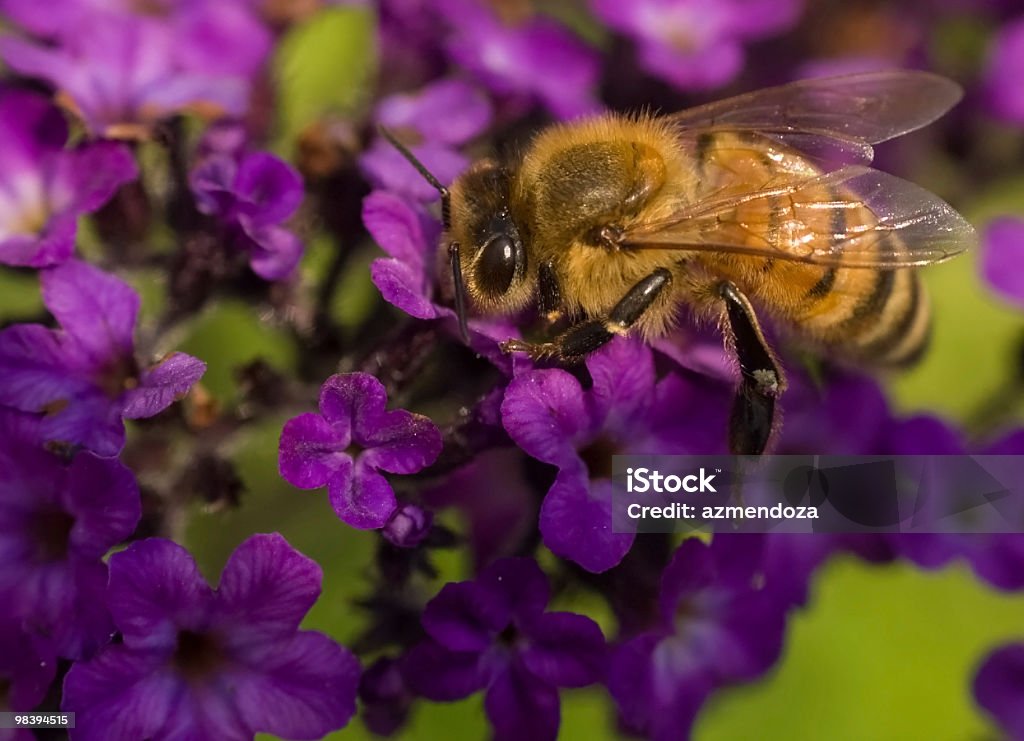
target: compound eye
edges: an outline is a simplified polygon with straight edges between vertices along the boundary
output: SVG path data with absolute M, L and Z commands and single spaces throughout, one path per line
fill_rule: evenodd
M 475 268 L 478 286 L 486 293 L 495 296 L 507 293 L 516 277 L 524 269 L 525 255 L 521 245 L 515 240 L 507 235 L 501 234 L 492 238 L 482 249 Z

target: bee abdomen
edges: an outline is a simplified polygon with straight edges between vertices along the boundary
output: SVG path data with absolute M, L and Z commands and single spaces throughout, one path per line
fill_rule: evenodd
M 872 286 L 854 303 L 847 317 L 838 320 L 831 334 L 849 355 L 859 362 L 879 366 L 897 367 L 910 365 L 920 358 L 927 346 L 930 334 L 930 311 L 926 294 L 917 275 L 910 269 L 874 272 Z

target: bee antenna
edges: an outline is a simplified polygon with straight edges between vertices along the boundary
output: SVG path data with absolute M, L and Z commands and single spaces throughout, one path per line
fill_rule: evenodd
M 446 232 L 450 227 L 450 190 L 444 186 L 406 146 L 400 142 L 390 130 L 379 124 L 378 131 L 419 173 L 427 182 L 441 194 L 442 218 L 443 225 Z
M 412 152 L 395 137 L 393 133 L 383 126 L 378 126 L 379 133 L 411 164 L 430 185 L 437 189 L 441 196 L 442 220 L 445 231 L 450 231 L 450 192 L 423 164 Z M 461 269 L 460 248 L 458 242 L 452 242 L 448 248 L 453 280 L 455 297 L 455 306 L 461 337 L 465 343 L 469 344 L 469 335 L 466 310 L 466 289 Z

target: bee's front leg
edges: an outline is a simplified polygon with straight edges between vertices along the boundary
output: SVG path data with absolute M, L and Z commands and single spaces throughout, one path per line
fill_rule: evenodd
M 724 282 L 718 285 L 718 294 L 725 302 L 732 338 L 732 344 L 740 366 L 742 380 L 736 394 L 730 419 L 729 441 L 731 453 L 745 455 L 759 455 L 765 450 L 775 423 L 775 403 L 786 387 L 785 377 L 765 339 L 753 309 L 745 295 L 732 283 Z
M 605 318 L 584 321 L 569 328 L 550 343 L 530 343 L 519 340 L 509 340 L 500 345 L 505 352 L 525 352 L 533 359 L 556 358 L 569 363 L 581 360 L 604 345 L 617 335 L 624 335 L 672 282 L 672 275 L 667 269 L 659 268 L 633 286 Z

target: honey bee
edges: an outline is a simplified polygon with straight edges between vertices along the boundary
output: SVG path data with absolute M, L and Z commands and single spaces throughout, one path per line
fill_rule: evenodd
M 732 408 L 728 443 L 735 454 L 762 454 L 775 427 L 776 401 L 787 387 L 784 372 L 760 325 L 759 314 L 811 348 L 864 366 L 909 366 L 924 352 L 930 333 L 929 303 L 914 268 L 951 258 L 977 241 L 974 229 L 943 200 L 911 183 L 868 167 L 876 144 L 928 125 L 958 102 L 963 92 L 953 81 L 925 72 L 887 71 L 794 82 L 663 116 L 607 114 L 552 126 L 540 132 L 518 158 L 478 160 L 448 188 L 441 184 L 391 134 L 384 133 L 441 195 L 445 239 L 453 277 L 456 308 L 465 336 L 467 305 L 481 313 L 512 313 L 534 303 L 550 320 L 565 317 L 571 324 L 549 342 L 506 341 L 503 350 L 575 363 L 617 336 L 635 333 L 649 341 L 670 332 L 684 303 L 696 316 L 718 322 L 742 376 Z

